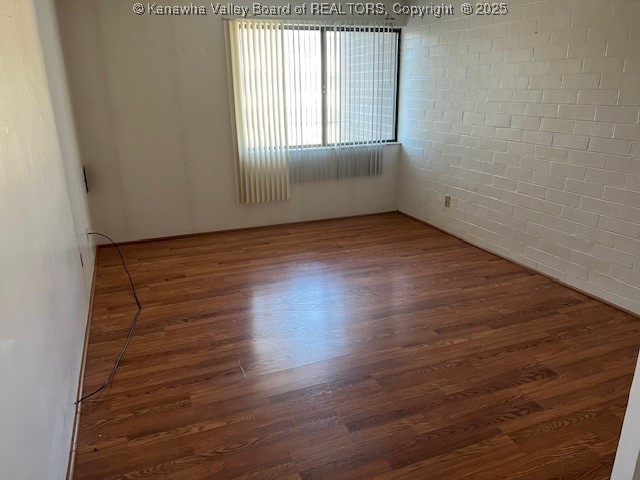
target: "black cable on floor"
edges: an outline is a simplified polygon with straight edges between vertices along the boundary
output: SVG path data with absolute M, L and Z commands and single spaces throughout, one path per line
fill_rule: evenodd
M 125 271 L 128 277 L 132 292 L 137 306 L 137 310 L 135 314 L 127 336 L 119 354 L 115 361 L 112 369 L 108 377 L 102 385 L 90 393 L 83 396 L 74 403 L 77 404 L 93 396 L 98 393 L 110 384 L 132 338 L 142 307 L 140 302 L 131 276 L 121 251 L 116 243 L 111 238 L 104 234 L 96 232 L 88 232 L 88 235 L 95 235 L 100 236 L 108 240 L 116 249 L 119 255 Z

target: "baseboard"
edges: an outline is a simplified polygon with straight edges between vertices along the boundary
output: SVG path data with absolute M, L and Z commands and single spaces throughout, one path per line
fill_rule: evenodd
M 87 320 L 85 329 L 84 340 L 81 362 L 76 399 L 80 399 L 83 389 L 85 368 L 86 364 L 90 331 L 96 281 L 97 270 L 98 250 L 97 246 L 94 246 L 94 258 L 90 297 L 87 314 Z M 80 418 L 82 403 L 75 404 L 75 410 L 68 464 L 66 479 L 73 480 L 78 437 L 80 422 Z
M 419 218 L 398 210 L 398 213 L 411 219 L 419 222 L 431 228 L 435 229 L 453 237 L 467 244 L 517 265 L 529 271 L 543 276 L 559 284 L 586 296 L 640 319 L 640 314 L 627 309 L 579 288 L 567 283 L 548 274 L 537 270 L 520 262 L 495 252 L 489 250 L 485 247 L 480 246 L 469 240 L 463 238 L 456 234 L 450 232 L 445 229 L 432 224 Z
M 123 246 L 141 244 L 152 242 L 185 238 L 211 235 L 230 232 L 239 232 L 249 230 L 257 230 L 278 227 L 282 227 L 322 222 L 336 220 L 341 220 L 379 215 L 393 213 L 401 213 L 396 210 L 385 210 L 380 212 L 351 215 L 308 220 L 303 220 L 290 222 L 242 227 L 191 233 L 141 239 L 122 242 L 116 242 L 119 246 Z M 113 245 L 107 243 L 99 245 L 102 247 L 108 247 Z

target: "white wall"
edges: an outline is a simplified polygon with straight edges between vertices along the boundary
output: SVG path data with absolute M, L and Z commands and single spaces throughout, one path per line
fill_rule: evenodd
M 398 147 L 387 147 L 384 176 L 292 185 L 292 200 L 256 205 L 238 205 L 236 201 L 224 36 L 222 18 L 210 14 L 204 17 L 165 17 L 133 14 L 131 2 L 114 2 L 110 0 L 57 0 L 57 6 L 83 161 L 87 165 L 90 179 L 90 210 L 95 229 L 110 235 L 120 241 L 241 227 L 396 210 L 397 206 L 396 154 Z
M 56 129 L 60 145 L 64 174 L 67 182 L 76 239 L 84 261 L 83 272 L 87 298 L 90 294 L 93 273 L 94 247 L 95 239 L 87 237 L 90 223 L 86 191 L 75 126 L 71 106 L 70 96 L 61 47 L 57 19 L 53 0 L 34 0 L 39 33 L 53 110 L 56 123 Z
M 400 138 L 403 148 L 399 180 L 399 209 L 474 243 L 632 311 L 640 314 L 640 0 L 511 0 L 507 16 L 461 16 L 459 8 L 456 15 L 429 22 L 410 20 L 403 36 L 400 111 Z M 444 208 L 444 195 L 452 195 L 451 208 Z
M 54 8 L 44 0 L 37 0 L 38 18 L 32 0 L 0 2 L 0 204 L 0 393 L 0 477 L 10 479 L 63 479 L 66 473 L 89 297 L 91 271 L 93 267 L 93 251 L 79 231 L 84 231 L 87 221 L 82 190 L 70 180 L 77 176 L 78 165 L 73 165 L 72 144 L 74 140 L 71 118 L 63 114 L 70 107 L 63 91 L 56 92 L 57 97 L 53 105 L 49 85 L 64 85 L 60 81 L 63 68 L 55 59 L 59 51 L 52 14 Z M 80 248 L 85 252 L 85 276 L 78 257 Z M 37 23 L 42 25 L 42 41 L 49 44 L 42 46 Z M 43 51 L 50 69 L 46 73 Z M 58 140 L 58 131 L 64 134 Z
M 623 425 L 612 473 L 611 480 L 640 480 L 640 356 L 637 363 Z

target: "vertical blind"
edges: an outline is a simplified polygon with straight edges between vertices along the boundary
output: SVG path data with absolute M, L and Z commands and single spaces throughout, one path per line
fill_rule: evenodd
M 389 25 L 373 25 L 321 24 L 314 22 L 271 21 L 237 19 L 228 24 L 235 123 L 238 200 L 242 203 L 249 203 L 290 198 L 290 182 L 326 180 L 382 173 L 382 145 L 395 137 L 398 36 Z
M 284 88 L 284 47 L 283 36 L 284 30 L 282 22 L 232 21 L 229 26 L 230 50 L 235 123 L 237 195 L 239 203 L 251 203 L 286 199 L 290 197 L 288 153 L 287 115 Z

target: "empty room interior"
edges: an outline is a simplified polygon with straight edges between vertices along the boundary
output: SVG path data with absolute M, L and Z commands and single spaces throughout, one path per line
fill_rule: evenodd
M 593 479 L 640 480 L 640 0 L 514 0 L 493 3 L 367 2 L 217 2 L 108 0 L 1 0 L 0 15 L 0 478 L 10 480 L 134 479 L 411 480 Z

